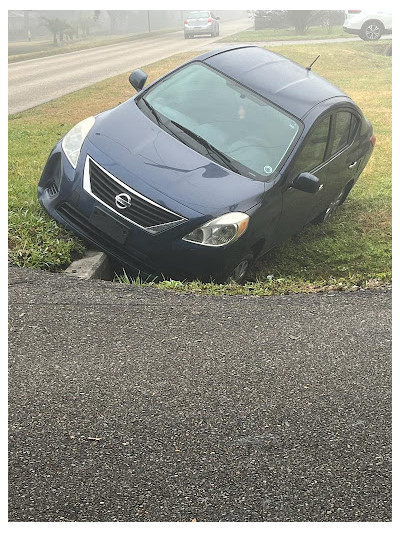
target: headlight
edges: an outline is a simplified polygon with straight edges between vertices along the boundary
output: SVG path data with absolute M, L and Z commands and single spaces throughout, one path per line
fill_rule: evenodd
M 193 231 L 182 239 L 184 240 L 199 244 L 210 246 L 222 246 L 237 240 L 246 231 L 250 217 L 246 214 L 238 212 L 234 212 L 232 213 L 228 213 L 210 221 Z
M 95 122 L 95 117 L 89 117 L 84 120 L 80 122 L 71 129 L 65 136 L 62 141 L 62 148 L 65 154 L 73 167 L 76 168 L 77 163 L 81 149 L 83 143 L 87 135 Z

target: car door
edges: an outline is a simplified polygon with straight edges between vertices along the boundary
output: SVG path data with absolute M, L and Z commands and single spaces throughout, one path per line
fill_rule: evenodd
M 288 170 L 286 179 L 283 185 L 282 200 L 282 213 L 279 225 L 279 240 L 283 240 L 298 231 L 313 218 L 320 200 L 322 189 L 317 193 L 313 194 L 297 190 L 290 186 L 293 181 L 301 172 L 309 172 L 323 180 L 325 179 L 326 169 L 324 164 L 328 147 L 329 135 L 331 123 L 331 114 L 329 113 L 322 117 L 312 128 L 306 138 L 303 145 L 294 161 L 290 166 Z
M 352 145 L 361 120 L 352 109 L 338 108 L 323 117 L 315 124 L 289 173 L 288 180 L 283 195 L 281 224 L 283 233 L 286 237 L 296 232 L 326 209 L 330 204 L 356 176 L 358 170 L 359 156 L 357 151 Z M 303 192 L 290 187 L 290 183 L 302 172 L 309 172 L 319 178 L 321 185 L 320 190 L 314 194 Z
M 351 182 L 355 180 L 358 171 L 361 155 L 360 151 L 354 141 L 357 132 L 360 125 L 360 119 L 356 112 L 348 108 L 338 108 L 332 114 L 331 133 L 327 155 L 330 163 L 327 167 L 328 172 L 323 181 L 325 191 L 320 196 L 321 201 L 325 202 L 327 207 L 332 200 L 332 196 L 337 197 L 347 186 Z

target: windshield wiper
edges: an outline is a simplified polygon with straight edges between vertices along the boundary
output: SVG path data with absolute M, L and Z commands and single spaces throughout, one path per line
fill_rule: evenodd
M 159 126 L 160 124 L 161 126 L 162 122 L 157 112 L 154 108 L 146 99 L 142 97 L 141 99 L 148 108 L 155 118 Z
M 143 101 L 143 102 L 147 107 L 156 119 L 157 123 L 161 128 L 166 130 L 170 132 L 171 134 L 182 142 L 182 139 L 173 132 L 161 119 L 159 114 L 154 108 L 147 100 L 142 97 L 139 101 L 139 102 Z
M 235 166 L 232 162 L 230 158 L 211 144 L 205 139 L 199 135 L 193 132 L 184 126 L 172 120 L 167 121 L 172 124 L 181 130 L 189 136 L 193 138 L 200 144 L 205 147 L 210 155 L 213 154 L 220 158 L 229 169 L 235 172 L 240 174 L 240 172 Z M 182 139 L 175 134 L 161 119 L 158 113 L 150 103 L 143 97 L 139 100 L 145 104 L 155 118 L 159 126 L 166 129 L 176 137 L 182 141 Z
M 230 158 L 225 154 L 215 147 L 205 139 L 199 135 L 182 125 L 170 119 L 170 121 L 173 125 L 180 129 L 188 135 L 196 140 L 196 141 L 207 149 L 209 153 L 211 152 L 219 157 L 226 165 L 229 169 L 235 172 L 240 174 L 239 170 L 235 166 Z

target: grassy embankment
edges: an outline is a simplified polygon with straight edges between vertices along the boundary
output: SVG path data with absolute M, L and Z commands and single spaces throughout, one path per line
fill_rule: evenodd
M 305 65 L 317 55 L 322 54 L 314 70 L 336 84 L 353 98 L 372 122 L 377 139 L 376 147 L 369 163 L 351 194 L 332 220 L 321 226 L 308 226 L 298 235 L 280 246 L 259 261 L 250 277 L 253 281 L 242 287 L 197 283 L 163 282 L 158 286 L 180 290 L 214 293 L 271 294 L 290 292 L 311 292 L 330 289 L 355 290 L 360 287 L 371 287 L 390 282 L 391 274 L 391 58 L 382 54 L 386 43 L 350 43 L 278 47 L 277 51 Z M 75 123 L 84 118 L 116 105 L 133 95 L 126 75 L 121 75 L 25 112 L 11 116 L 9 120 L 9 187 L 10 257 L 17 265 L 60 271 L 75 257 L 83 252 L 83 244 L 69 232 L 57 225 L 38 205 L 36 197 L 36 186 L 50 149 Z M 151 81 L 195 54 L 187 52 L 145 67 Z
M 341 26 L 333 26 L 330 28 L 318 27 L 310 27 L 305 35 L 297 34 L 294 28 L 287 28 L 283 29 L 277 28 L 269 28 L 261 30 L 246 30 L 226 37 L 220 40 L 220 42 L 265 42 L 291 40 L 289 41 L 298 40 L 331 39 L 340 38 L 346 38 L 355 37 L 355 35 L 351 35 L 345 32 Z

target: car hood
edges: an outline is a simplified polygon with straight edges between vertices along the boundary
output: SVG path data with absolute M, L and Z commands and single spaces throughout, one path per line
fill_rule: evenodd
M 98 162 L 114 175 L 139 192 L 155 200 L 161 194 L 202 214 L 219 214 L 223 211 L 231 211 L 235 210 L 246 211 L 261 201 L 264 190 L 264 182 L 251 179 L 232 172 L 200 154 L 160 128 L 137 107 L 133 98 L 111 110 L 98 115 L 95 123 L 88 136 L 89 141 L 104 154 L 104 158 Z

